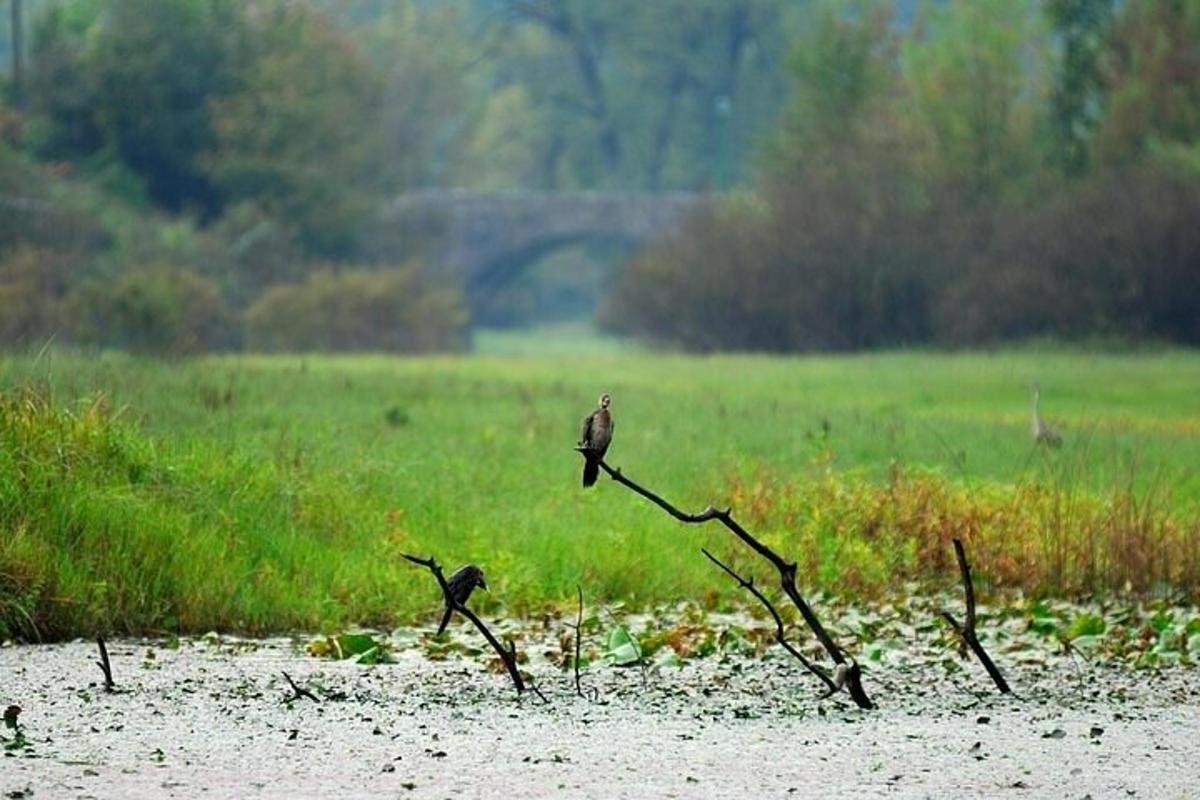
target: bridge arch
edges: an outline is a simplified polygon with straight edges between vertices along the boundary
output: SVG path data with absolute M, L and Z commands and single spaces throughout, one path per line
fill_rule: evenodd
M 411 246 L 413 239 L 422 239 L 424 257 L 461 280 L 473 309 L 486 300 L 486 293 L 517 275 L 526 265 L 559 248 L 583 242 L 615 242 L 631 248 L 676 230 L 690 211 L 709 199 L 704 194 L 685 192 L 659 192 L 542 191 L 536 190 L 482 191 L 457 189 L 426 189 L 407 193 L 395 199 L 384 211 L 381 222 L 386 230 L 409 232 L 396 238 L 395 247 Z

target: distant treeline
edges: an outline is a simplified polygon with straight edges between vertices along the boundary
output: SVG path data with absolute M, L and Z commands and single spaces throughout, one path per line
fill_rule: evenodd
M 757 137 L 775 126 L 790 77 L 783 58 L 803 16 L 790 0 L 556 0 L 533 3 L 501 0 L 24 0 L 27 56 L 20 93 L 7 75 L 0 121 L 0 343 L 36 346 L 50 335 L 116 346 L 184 352 L 220 347 L 427 349 L 462 345 L 467 323 L 458 287 L 441 285 L 422 267 L 420 241 L 382 263 L 361 234 L 386 199 L 414 186 L 687 189 L 725 188 L 745 180 Z M 359 331 L 344 317 L 367 308 Z
M 828 3 L 796 46 L 792 66 L 797 86 L 785 130 L 776 138 L 758 191 L 698 217 L 681 233 L 644 254 L 626 271 L 603 313 L 607 324 L 618 331 L 670 341 L 690 349 L 841 350 L 924 343 L 958 346 L 1032 337 L 1142 339 L 1200 344 L 1200 0 L 1046 0 L 960 0 L 926 8 L 909 28 L 893 26 L 886 2 Z
M 149 351 L 186 353 L 222 348 L 427 350 L 465 347 L 469 322 L 460 288 L 434 275 L 418 235 L 382 255 L 363 232 L 386 199 L 418 185 L 718 190 L 734 199 L 635 261 L 619 280 L 602 316 L 611 328 L 696 348 L 813 349 L 937 342 L 954 345 L 1033 335 L 1149 337 L 1196 342 L 1197 184 L 1200 179 L 1200 0 L 902 0 L 537 0 L 26 0 L 26 60 L 21 93 L 6 76 L 0 114 L 0 346 L 36 346 L 50 338 Z M 533 307 L 534 288 L 516 282 L 497 292 L 514 308 Z M 581 268 L 558 280 L 589 280 Z

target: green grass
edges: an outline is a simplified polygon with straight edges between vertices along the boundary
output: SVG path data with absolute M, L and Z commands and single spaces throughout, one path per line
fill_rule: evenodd
M 574 443 L 580 421 L 603 389 L 613 393 L 616 434 L 608 462 L 684 506 L 732 502 L 739 517 L 802 564 L 810 581 L 840 592 L 880 592 L 902 579 L 955 575 L 939 553 L 950 536 L 966 535 L 986 580 L 1057 593 L 1168 580 L 1189 588 L 1200 582 L 1200 475 L 1200 355 L 1187 352 L 1099 355 L 1075 352 L 938 355 L 917 353 L 805 358 L 663 356 L 615 350 L 582 354 L 403 359 L 382 357 L 220 357 L 178 362 L 56 352 L 0 360 L 0 388 L 7 396 L 0 444 L 0 622 L 11 635 L 56 637 L 104 631 L 313 629 L 354 623 L 391 624 L 429 613 L 438 600 L 427 576 L 402 564 L 400 551 L 434 554 L 450 567 L 469 559 L 485 567 L 494 595 L 516 614 L 571 599 L 578 582 L 591 598 L 644 603 L 734 592 L 697 551 L 702 544 L 736 554 L 722 529 L 683 527 L 607 480 L 584 492 Z M 1041 453 L 1029 442 L 1027 386 L 1040 379 L 1045 415 L 1065 434 L 1062 452 Z

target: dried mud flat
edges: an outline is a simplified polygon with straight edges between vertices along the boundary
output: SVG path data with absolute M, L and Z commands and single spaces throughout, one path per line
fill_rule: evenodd
M 1200 669 L 1131 670 L 1059 657 L 1041 666 L 1006 666 L 1019 698 L 999 698 L 977 665 L 950 674 L 931 665 L 873 667 L 865 681 L 881 708 L 864 714 L 844 698 L 818 700 L 819 685 L 782 656 L 709 658 L 665 669 L 596 669 L 584 675 L 597 700 L 577 697 L 570 674 L 536 661 L 529 670 L 551 702 L 516 696 L 506 678 L 463 656 L 432 662 L 413 647 L 398 650 L 399 663 L 372 667 L 314 659 L 292 640 L 214 641 L 197 639 L 168 648 L 150 640 L 109 643 L 119 692 L 102 691 L 94 642 L 0 648 L 0 704 L 21 706 L 20 722 L 30 745 L 0 757 L 0 798 L 210 797 L 214 798 L 391 797 L 929 797 L 1200 798 Z M 291 702 L 283 671 L 325 699 Z

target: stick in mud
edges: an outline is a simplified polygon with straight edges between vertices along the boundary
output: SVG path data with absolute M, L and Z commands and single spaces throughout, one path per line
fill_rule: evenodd
M 509 641 L 509 647 L 505 648 L 495 637 L 478 616 L 465 605 L 456 599 L 450 589 L 440 565 L 432 557 L 427 559 L 407 554 L 402 554 L 405 559 L 429 570 L 441 588 L 446 606 L 463 615 L 476 627 L 499 656 L 507 670 L 519 694 L 530 690 L 544 702 L 549 702 L 535 686 L 527 686 L 517 666 L 515 644 Z
M 875 707 L 862 685 L 861 672 L 857 664 L 849 660 L 825 629 L 796 586 L 797 564 L 787 561 L 744 529 L 732 516 L 731 509 L 719 510 L 712 506 L 697 514 L 688 514 L 678 509 L 662 498 L 624 476 L 619 469 L 614 469 L 601 459 L 598 464 L 613 480 L 654 503 L 679 521 L 690 524 L 700 524 L 713 520 L 719 521 L 743 543 L 773 565 L 779 573 L 782 589 L 797 608 L 808 626 L 835 664 L 835 675 L 844 679 L 846 688 L 857 705 L 863 709 L 871 709 Z M 582 454 L 583 448 L 575 448 Z
M 96 662 L 97 666 L 102 670 L 104 678 L 104 688 L 106 692 L 113 692 L 115 688 L 115 684 L 113 680 L 111 666 L 104 638 L 97 636 L 97 642 L 100 656 L 100 660 Z
M 977 638 L 975 627 L 976 619 L 975 599 L 972 578 L 961 539 L 954 539 L 953 543 L 964 587 L 966 606 L 964 622 L 961 626 L 949 611 L 943 610 L 942 615 L 954 629 L 960 638 L 971 650 L 982 664 L 1000 692 L 1006 694 L 1012 691 L 1003 676 Z
M 313 702 L 320 703 L 320 700 L 312 692 L 305 688 L 298 685 L 285 670 L 282 674 L 287 681 L 293 691 L 293 695 L 283 701 L 289 703 L 304 698 L 312 700 Z
M 825 671 L 813 664 L 786 639 L 783 620 L 771 602 L 754 584 L 753 578 L 745 578 L 717 558 L 704 547 L 702 552 L 705 556 L 746 589 L 768 610 L 776 625 L 776 641 L 790 654 L 800 662 L 802 666 L 826 684 L 828 691 L 825 697 L 831 696 L 841 688 Z
M 573 625 L 567 625 L 574 629 L 574 648 L 573 667 L 575 688 L 579 697 L 592 701 L 596 700 L 600 694 L 594 686 L 589 692 L 584 692 L 581 683 L 581 674 L 580 670 L 583 604 L 582 587 L 577 584 L 578 605 L 577 622 Z

